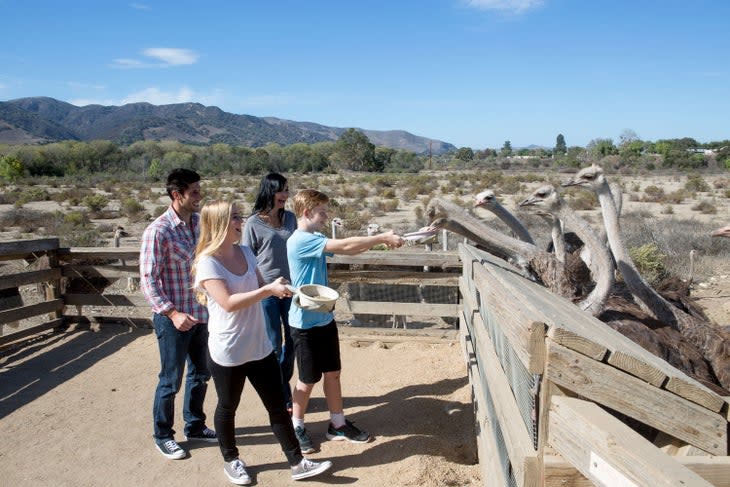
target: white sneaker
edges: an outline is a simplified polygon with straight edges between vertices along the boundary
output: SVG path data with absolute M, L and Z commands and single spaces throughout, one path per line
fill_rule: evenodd
M 292 480 L 299 480 L 315 476 L 328 470 L 332 465 L 331 461 L 316 462 L 303 458 L 299 464 L 291 467 L 292 475 Z
M 232 461 L 224 464 L 224 472 L 231 482 L 237 485 L 247 485 L 253 481 L 246 470 L 244 462 L 239 459 L 236 459 Z

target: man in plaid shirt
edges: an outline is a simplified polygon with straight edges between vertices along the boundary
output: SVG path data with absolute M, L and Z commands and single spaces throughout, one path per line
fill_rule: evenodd
M 188 453 L 175 441 L 173 428 L 175 396 L 181 385 L 186 362 L 188 367 L 183 405 L 184 433 L 186 440 L 199 440 L 217 442 L 216 433 L 205 425 L 203 405 L 210 373 L 207 364 L 207 309 L 195 300 L 190 272 L 199 230 L 199 215 L 201 196 L 199 175 L 194 171 L 186 169 L 175 169 L 168 175 L 166 189 L 172 201 L 170 207 L 147 227 L 143 235 L 140 256 L 141 288 L 153 311 L 153 323 L 159 346 L 161 367 L 153 405 L 154 438 L 157 448 L 166 458 L 179 459 L 186 457 Z

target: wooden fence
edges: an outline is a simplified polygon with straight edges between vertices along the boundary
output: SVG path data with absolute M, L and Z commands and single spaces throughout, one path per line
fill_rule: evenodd
M 143 327 L 151 326 L 149 305 L 139 290 L 131 289 L 128 283 L 139 279 L 139 247 L 60 248 L 58 238 L 0 243 L 0 261 L 13 262 L 15 270 L 0 275 L 0 291 L 31 287 L 33 292 L 16 292 L 17 296 L 23 295 L 22 304 L 14 300 L 11 306 L 4 306 L 0 297 L 0 346 L 46 331 L 76 323 L 102 323 L 113 322 Z M 337 311 L 364 318 L 362 325 L 379 325 L 384 321 L 372 318 L 380 316 L 407 326 L 407 317 L 442 317 L 456 322 L 458 315 L 458 277 L 461 269 L 458 254 L 454 252 L 396 251 L 371 251 L 355 256 L 336 256 L 330 259 L 332 285 L 339 287 L 344 294 Z M 400 291 L 370 298 L 370 285 L 377 287 L 389 286 Z M 447 290 L 435 294 L 432 288 Z M 436 294 L 448 297 L 440 300 Z M 432 272 L 423 272 L 426 266 Z
M 590 486 L 730 486 L 730 458 L 728 454 L 728 399 L 717 395 L 563 299 L 518 275 L 509 264 L 467 245 L 460 245 L 458 253 L 392 251 L 331 258 L 331 284 L 345 291 L 340 311 L 367 317 L 382 316 L 396 324 L 399 317 L 434 316 L 457 320 L 473 393 L 477 441 L 485 486 L 548 487 Z M 140 293 L 124 289 L 127 278 L 138 278 L 138 248 L 59 248 L 57 238 L 0 243 L 0 264 L 12 260 L 16 270 L 0 275 L 0 291 L 32 287 L 37 301 L 0 309 L 0 346 L 71 323 L 113 321 L 149 327 L 150 309 Z M 100 277 L 117 281 L 115 286 L 90 292 L 61 292 L 63 279 L 84 279 L 93 284 Z M 648 429 L 660 432 L 651 442 L 639 433 Z M 375 296 L 372 290 L 385 288 L 392 292 Z
M 488 487 L 499 486 L 710 486 L 730 486 L 730 459 L 728 452 L 728 398 L 719 396 L 567 301 L 518 275 L 508 263 L 464 244 L 459 248 L 464 272 L 460 281 L 462 300 L 461 334 L 473 388 L 480 460 Z M 646 439 L 649 431 L 658 432 L 652 442 Z

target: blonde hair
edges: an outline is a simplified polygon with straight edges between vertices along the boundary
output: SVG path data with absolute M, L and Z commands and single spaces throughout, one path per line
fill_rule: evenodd
M 293 201 L 295 214 L 298 219 L 303 216 L 305 210 L 311 210 L 315 207 L 329 202 L 329 197 L 325 194 L 319 191 L 312 189 L 302 189 L 294 197 Z
M 222 200 L 208 202 L 202 209 L 200 216 L 200 229 L 198 242 L 195 251 L 195 257 L 191 269 L 191 273 L 194 281 L 198 264 L 202 257 L 215 254 L 221 247 L 226 238 L 234 207 L 234 203 Z M 196 299 L 200 304 L 207 305 L 207 297 L 204 291 L 195 288 Z

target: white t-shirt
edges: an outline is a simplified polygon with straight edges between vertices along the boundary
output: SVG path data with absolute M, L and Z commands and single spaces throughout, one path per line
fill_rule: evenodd
M 208 326 L 209 335 L 208 344 L 212 360 L 221 366 L 235 366 L 264 358 L 273 352 L 273 348 L 266 331 L 266 323 L 261 301 L 233 312 L 227 312 L 207 293 L 209 317 Z M 256 272 L 256 259 L 249 247 L 242 245 L 240 247 L 246 259 L 248 267 L 246 274 L 238 275 L 231 272 L 213 256 L 202 257 L 197 266 L 194 286 L 198 289 L 205 291 L 200 285 L 204 280 L 215 279 L 223 280 L 230 294 L 253 291 L 259 287 Z

